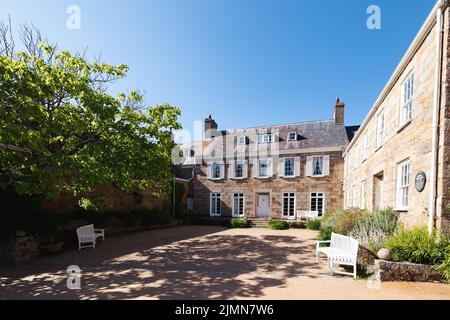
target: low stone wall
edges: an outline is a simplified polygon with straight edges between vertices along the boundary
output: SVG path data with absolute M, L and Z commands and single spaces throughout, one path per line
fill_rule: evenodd
M 377 280 L 386 282 L 393 281 L 425 282 L 446 282 L 445 278 L 436 270 L 432 266 L 428 265 L 415 264 L 406 262 L 397 262 L 381 260 L 375 260 L 376 276 Z
M 11 239 L 9 243 L 0 248 L 0 265 L 9 265 L 11 266 L 30 263 L 40 255 L 39 246 L 39 242 L 32 237 L 28 236 L 21 232 L 18 232 L 15 239 Z

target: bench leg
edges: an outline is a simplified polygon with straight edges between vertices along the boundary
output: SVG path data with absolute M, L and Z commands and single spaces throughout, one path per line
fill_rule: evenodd
M 331 258 L 328 258 L 329 273 L 330 275 L 334 275 L 333 266 L 333 262 Z

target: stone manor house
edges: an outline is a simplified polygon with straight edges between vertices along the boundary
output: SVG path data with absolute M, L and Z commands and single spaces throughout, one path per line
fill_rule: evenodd
M 182 168 L 191 173 L 192 186 L 190 207 L 196 215 L 215 217 L 250 217 L 296 219 L 297 211 L 319 211 L 322 215 L 325 211 L 345 207 L 357 207 L 370 209 L 391 207 L 400 213 L 401 220 L 407 225 L 427 223 L 430 227 L 436 227 L 444 233 L 450 233 L 450 15 L 448 1 L 440 0 L 435 6 L 360 127 L 346 127 L 344 121 L 344 103 L 337 99 L 332 120 L 297 123 L 220 131 L 216 122 L 210 117 L 205 120 L 205 137 L 203 141 L 183 145 L 185 157 Z

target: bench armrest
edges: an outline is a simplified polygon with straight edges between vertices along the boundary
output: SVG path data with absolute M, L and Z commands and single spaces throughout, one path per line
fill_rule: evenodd
M 104 232 L 105 229 L 94 229 L 95 232 Z
M 328 241 L 316 241 L 317 244 L 326 243 L 331 243 L 331 240 L 326 240 Z

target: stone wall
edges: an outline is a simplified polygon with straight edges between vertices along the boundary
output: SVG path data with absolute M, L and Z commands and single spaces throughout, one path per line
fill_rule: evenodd
M 207 166 L 203 165 L 197 170 L 194 182 L 194 211 L 196 215 L 205 216 L 209 216 L 210 212 L 210 193 L 215 192 L 221 193 L 222 197 L 222 216 L 228 217 L 232 217 L 232 198 L 234 193 L 245 193 L 245 217 L 256 217 L 256 197 L 258 193 L 270 193 L 270 201 L 269 210 L 272 218 L 282 218 L 282 192 L 296 192 L 296 210 L 310 210 L 310 192 L 325 192 L 325 210 L 333 210 L 342 207 L 343 199 L 342 182 L 344 163 L 342 156 L 342 152 L 333 152 L 329 153 L 320 153 L 320 155 L 330 154 L 330 175 L 325 177 L 315 178 L 306 176 L 306 158 L 316 154 L 301 154 L 300 157 L 301 168 L 299 177 L 295 178 L 284 179 L 279 177 L 275 174 L 273 179 L 257 179 L 250 176 L 254 166 L 249 165 L 249 178 L 241 181 L 227 179 L 220 181 L 212 181 L 207 179 Z M 228 172 L 228 167 L 227 165 L 224 172 Z M 277 168 L 276 163 L 273 168 Z
M 426 265 L 416 264 L 404 262 L 396 262 L 380 260 L 375 260 L 376 277 L 377 281 L 397 281 L 420 282 L 436 281 L 437 282 L 446 282 L 445 278 L 437 271 L 432 267 L 434 266 Z
M 15 238 L 10 241 L 7 245 L 3 245 L 0 249 L 0 266 L 5 265 L 15 265 L 26 264 L 31 263 L 34 259 L 38 257 L 40 253 L 39 248 L 39 242 L 32 237 L 26 235 L 22 232 L 18 232 Z
M 428 213 L 430 186 L 429 180 L 423 192 L 418 192 L 414 186 L 414 179 L 417 173 L 423 171 L 429 179 L 431 171 L 432 130 L 432 113 L 435 78 L 436 46 L 436 26 L 434 26 L 406 68 L 396 81 L 394 86 L 387 95 L 366 127 L 361 129 L 361 133 L 346 155 L 346 172 L 344 182 L 345 206 L 350 207 L 354 205 L 361 206 L 362 190 L 361 184 L 365 181 L 365 206 L 371 210 L 375 209 L 375 191 L 376 175 L 383 174 L 382 207 L 391 207 L 396 208 L 397 185 L 397 165 L 408 158 L 411 162 L 411 170 L 409 194 L 409 207 L 407 211 L 400 212 L 400 218 L 405 225 L 410 225 L 426 223 L 428 219 Z M 414 76 L 414 92 L 412 121 L 404 127 L 399 119 L 402 84 L 412 72 Z M 377 148 L 377 117 L 383 111 L 385 117 L 384 142 L 381 147 Z M 368 157 L 365 161 L 363 155 L 364 134 L 368 133 Z

